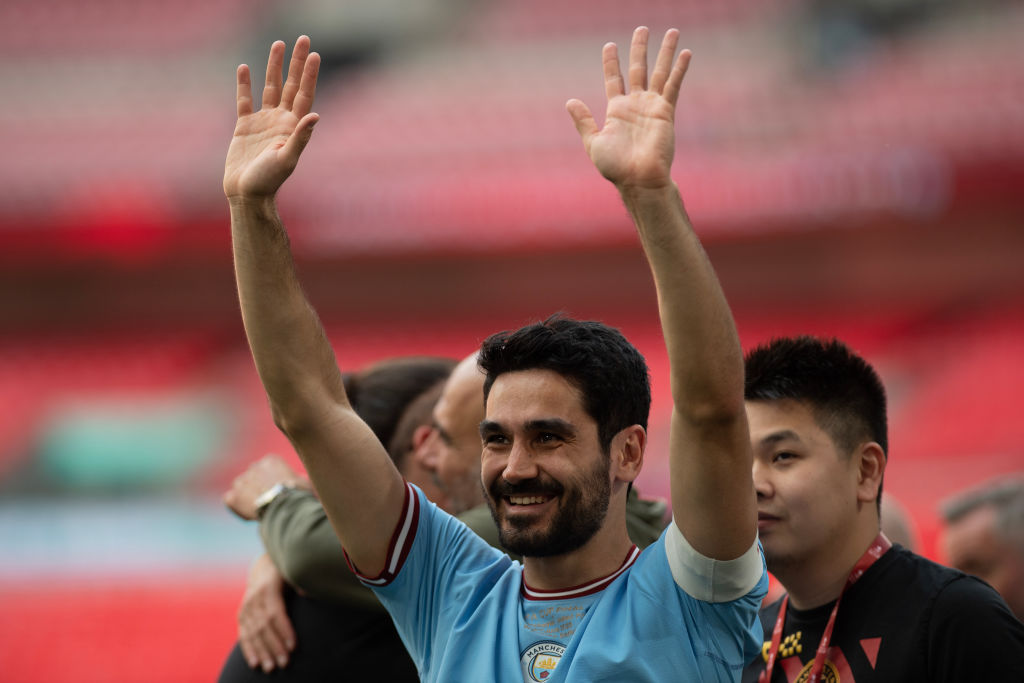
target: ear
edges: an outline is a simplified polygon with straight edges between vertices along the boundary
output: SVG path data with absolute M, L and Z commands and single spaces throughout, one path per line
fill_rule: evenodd
M 647 440 L 647 433 L 641 425 L 633 425 L 622 430 L 613 438 L 610 446 L 611 468 L 611 474 L 614 480 L 629 482 L 634 481 L 641 471 Z
M 882 482 L 887 462 L 887 456 L 881 446 L 876 442 L 867 442 L 859 446 L 856 452 L 858 467 L 858 501 L 874 503 L 878 497 L 879 488 Z
M 420 466 L 432 470 L 436 464 L 436 449 L 427 446 L 429 440 L 435 431 L 429 425 L 420 425 L 414 431 L 411 439 L 410 448 L 406 457 L 414 459 Z
M 432 428 L 427 425 L 419 425 L 412 434 L 411 448 L 414 452 L 419 449 L 431 434 Z

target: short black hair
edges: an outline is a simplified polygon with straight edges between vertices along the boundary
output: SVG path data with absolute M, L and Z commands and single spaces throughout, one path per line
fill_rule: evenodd
M 810 335 L 775 339 L 750 351 L 745 358 L 745 399 L 749 401 L 770 401 L 791 399 L 808 404 L 817 423 L 845 453 L 851 453 L 859 444 L 870 441 L 877 442 L 888 456 L 886 392 L 878 375 L 870 364 L 837 339 L 821 339 Z
M 584 410 L 597 424 L 599 441 L 603 450 L 607 453 L 613 437 L 623 429 L 635 424 L 647 428 L 651 397 L 648 367 L 642 355 L 618 330 L 596 321 L 579 321 L 557 314 L 541 322 L 534 323 L 514 331 L 504 331 L 493 335 L 483 342 L 477 363 L 485 373 L 484 394 L 485 402 L 496 378 L 504 373 L 535 369 L 551 370 L 559 374 L 581 392 Z

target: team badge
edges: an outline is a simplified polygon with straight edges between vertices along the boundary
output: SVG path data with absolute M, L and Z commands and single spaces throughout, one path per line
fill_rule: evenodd
M 839 674 L 835 666 L 830 660 L 826 660 L 821 676 L 819 680 L 823 683 L 839 683 L 840 679 Z M 815 660 L 811 660 L 804 666 L 796 680 L 795 683 L 806 683 L 810 676 L 810 672 Z
M 522 653 L 521 660 L 524 681 L 541 682 L 549 680 L 552 675 L 566 648 L 562 644 L 552 641 L 541 641 L 533 645 Z

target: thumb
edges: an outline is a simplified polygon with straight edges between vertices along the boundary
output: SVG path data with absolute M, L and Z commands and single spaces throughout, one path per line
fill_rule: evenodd
M 572 119 L 578 132 L 580 135 L 585 146 L 589 146 L 589 139 L 599 130 L 591 112 L 585 103 L 577 99 L 570 99 L 566 104 L 566 108 Z
M 300 120 L 295 129 L 289 137 L 282 150 L 285 157 L 293 163 L 297 163 L 299 157 L 311 138 L 314 126 L 319 120 L 319 115 L 315 113 L 309 113 Z

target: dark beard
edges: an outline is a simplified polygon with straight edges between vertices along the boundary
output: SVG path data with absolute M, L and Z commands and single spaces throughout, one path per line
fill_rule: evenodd
M 550 557 L 568 553 L 578 549 L 587 543 L 602 526 L 609 506 L 610 486 L 606 462 L 603 471 L 600 467 L 590 472 L 578 485 L 567 492 L 564 487 L 553 481 L 539 478 L 512 485 L 499 478 L 495 480 L 486 498 L 499 532 L 499 541 L 506 550 L 525 557 Z M 560 495 L 559 506 L 551 523 L 545 528 L 533 528 L 531 523 L 520 527 L 514 522 L 500 519 L 496 507 L 496 501 L 502 500 L 506 495 Z

